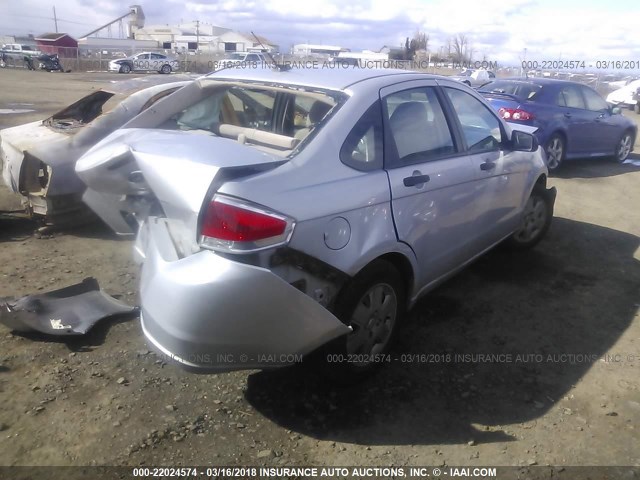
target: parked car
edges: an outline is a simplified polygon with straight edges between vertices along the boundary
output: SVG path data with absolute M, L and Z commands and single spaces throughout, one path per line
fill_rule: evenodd
M 0 131 L 0 157 L 4 182 L 14 193 L 21 196 L 22 203 L 28 212 L 42 219 L 48 224 L 75 224 L 86 221 L 88 211 L 81 199 L 85 186 L 76 175 L 74 168 L 76 160 L 97 142 L 160 99 L 192 81 L 188 76 L 172 76 L 135 79 L 117 83 L 93 92 L 45 120 L 33 122 Z
M 156 72 L 165 74 L 169 74 L 173 71 L 179 70 L 180 66 L 178 59 L 159 53 L 149 52 L 143 52 L 121 59 L 111 60 L 108 67 L 109 71 L 127 74 L 127 73 L 139 71 L 146 72 Z
M 449 77 L 455 80 L 465 84 L 472 87 L 479 87 L 490 82 L 496 78 L 493 72 L 482 69 L 477 70 L 471 69 L 464 69 L 460 74 Z
M 638 86 L 638 87 L 633 94 L 632 99 L 636 102 L 634 106 L 634 109 L 635 113 L 640 114 L 640 86 Z
M 544 78 L 513 78 L 497 80 L 482 87 L 480 91 L 504 120 L 537 127 L 535 134 L 540 144 L 544 146 L 549 170 L 556 170 L 565 160 L 590 157 L 612 157 L 619 162 L 625 161 L 632 150 L 637 133 L 637 127 L 634 122 L 620 114 L 620 109 L 610 107 L 596 91 L 583 84 L 567 81 Z
M 628 83 L 624 86 L 610 93 L 607 97 L 607 102 L 613 105 L 634 109 L 636 113 L 640 113 L 640 106 L 635 95 L 640 87 L 640 78 L 639 80 L 635 80 Z
M 35 46 L 13 43 L 9 44 L 3 44 L 0 50 L 0 67 L 4 68 L 8 65 L 16 66 L 17 65 L 22 65 L 30 70 L 35 70 L 34 61 L 35 58 L 43 53 L 34 47 Z
M 244 68 L 242 69 L 263 67 L 271 65 L 272 61 L 266 57 L 262 52 L 235 52 L 230 54 L 229 54 L 222 60 L 215 62 L 215 70 L 219 70 L 229 68 L 235 69 Z
M 497 116 L 483 97 L 465 85 L 447 78 L 398 70 L 247 70 L 224 70 L 201 78 L 149 109 L 96 145 L 79 160 L 75 170 L 88 187 L 85 198 L 90 206 L 110 205 L 110 217 L 101 212 L 115 229 L 137 221 L 136 257 L 141 263 L 141 325 L 148 341 L 161 355 L 188 368 L 213 371 L 285 366 L 320 348 L 331 348 L 336 374 L 362 375 L 388 359 L 385 355 L 404 311 L 412 306 L 419 297 L 504 239 L 517 248 L 531 248 L 544 237 L 552 218 L 555 190 L 546 188 L 547 169 L 534 136 L 514 129 Z M 299 105 L 309 112 L 309 122 L 295 122 Z
M 42 54 L 37 57 L 39 64 L 39 68 L 48 72 L 59 71 L 64 71 L 64 69 L 60 63 L 58 54 Z

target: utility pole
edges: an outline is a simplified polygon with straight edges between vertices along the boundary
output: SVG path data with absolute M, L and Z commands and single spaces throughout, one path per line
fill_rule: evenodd
M 53 6 L 53 12 L 55 27 L 55 32 L 58 33 L 58 26 L 56 12 L 55 6 Z
M 196 20 L 196 52 L 200 51 L 199 50 L 199 20 Z

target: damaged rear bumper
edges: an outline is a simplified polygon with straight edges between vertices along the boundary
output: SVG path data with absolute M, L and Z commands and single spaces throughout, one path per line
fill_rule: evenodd
M 176 362 L 187 368 L 208 371 L 224 371 L 281 367 L 299 362 L 302 357 L 335 338 L 349 333 L 350 329 L 322 306 L 268 270 L 227 259 L 211 251 L 205 250 L 183 258 L 179 258 L 165 223 L 162 219 L 151 217 L 145 227 L 144 263 L 141 281 L 142 312 L 141 317 L 144 334 L 152 346 L 169 360 Z

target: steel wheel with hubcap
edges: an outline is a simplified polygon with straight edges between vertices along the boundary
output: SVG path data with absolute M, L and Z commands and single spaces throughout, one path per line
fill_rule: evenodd
M 537 244 L 544 236 L 549 228 L 553 217 L 553 206 L 555 194 L 541 186 L 536 186 L 533 191 L 526 204 L 523 212 L 521 226 L 508 240 L 508 245 L 517 249 L 526 249 L 531 248 Z
M 342 362 L 328 362 L 323 358 L 320 363 L 324 374 L 337 381 L 351 381 L 363 377 L 385 363 L 385 356 L 391 344 L 405 307 L 405 292 L 403 279 L 398 269 L 388 261 L 379 259 L 372 262 L 353 278 L 342 290 L 338 296 L 333 311 L 337 318 L 352 328 L 352 332 L 338 340 L 331 346 L 329 355 L 337 353 Z
M 170 74 L 172 70 L 171 66 L 167 64 L 166 64 L 162 66 L 160 72 L 163 74 Z
M 616 148 L 615 158 L 617 162 L 622 163 L 627 159 L 631 151 L 633 143 L 633 139 L 631 133 L 625 132 L 621 138 Z
M 565 143 L 563 137 L 558 134 L 554 134 L 548 141 L 545 148 L 545 151 L 547 159 L 547 168 L 551 171 L 556 170 L 561 164 L 564 159 L 565 151 Z
M 347 336 L 346 354 L 353 356 L 355 360 L 354 364 L 358 366 L 366 366 L 374 356 L 386 350 L 397 320 L 398 304 L 398 299 L 394 290 L 389 284 L 380 283 L 373 286 L 362 296 L 357 305 L 350 320 L 349 326 L 353 327 L 353 332 Z

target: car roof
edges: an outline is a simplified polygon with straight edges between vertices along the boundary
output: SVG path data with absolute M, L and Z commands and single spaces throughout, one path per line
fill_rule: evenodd
M 541 86 L 550 85 L 571 85 L 588 86 L 584 84 L 579 82 L 565 80 L 548 78 L 532 77 L 509 77 L 505 78 L 499 78 L 494 81 L 514 81 L 533 84 Z
M 227 68 L 208 74 L 205 78 L 246 81 L 255 81 L 267 83 L 295 85 L 333 90 L 344 90 L 353 85 L 361 82 L 395 76 L 394 80 L 399 81 L 427 78 L 441 79 L 446 77 L 406 70 L 398 69 L 339 68 L 321 68 L 324 63 L 318 62 L 319 68 L 292 68 L 286 71 L 268 68 Z
M 132 79 L 122 80 L 115 80 L 111 82 L 111 84 L 100 89 L 101 90 L 119 95 L 128 96 L 141 90 L 159 85 L 166 84 L 168 88 L 174 83 L 194 80 L 197 76 L 182 74 L 176 74 L 169 76 L 159 75 L 140 77 Z

